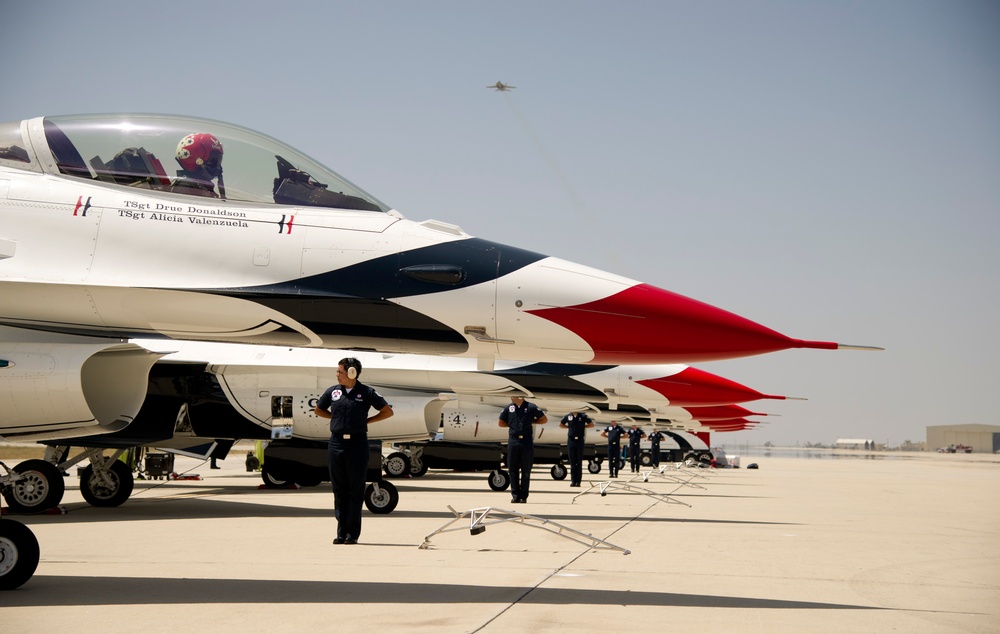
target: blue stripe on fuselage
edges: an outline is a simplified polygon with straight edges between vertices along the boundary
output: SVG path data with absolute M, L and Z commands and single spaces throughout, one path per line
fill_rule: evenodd
M 477 238 L 469 238 L 391 254 L 342 268 L 290 281 L 258 286 L 222 289 L 203 289 L 211 292 L 224 291 L 238 296 L 279 295 L 369 298 L 399 298 L 448 291 L 492 281 L 547 257 L 541 254 Z M 444 265 L 462 268 L 466 274 L 462 280 L 455 284 L 439 283 L 400 274 L 401 269 L 423 265 Z

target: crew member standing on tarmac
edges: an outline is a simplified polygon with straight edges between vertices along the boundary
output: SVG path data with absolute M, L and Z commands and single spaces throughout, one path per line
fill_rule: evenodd
M 361 517 L 369 456 L 367 429 L 369 424 L 389 418 L 394 414 L 392 408 L 376 390 L 357 381 L 362 369 L 360 361 L 354 358 L 345 358 L 340 361 L 336 372 L 337 384 L 327 389 L 320 397 L 314 411 L 318 417 L 330 419 L 331 436 L 328 445 L 328 462 L 334 498 L 337 533 L 333 544 L 356 544 L 361 532 Z M 371 408 L 378 410 L 374 416 L 368 417 Z
M 585 434 L 585 429 L 594 427 L 594 423 L 585 412 L 572 412 L 561 419 L 560 427 L 568 429 L 567 445 L 571 476 L 570 487 L 580 487 L 582 479 L 582 462 Z
M 629 442 L 629 455 L 631 472 L 635 473 L 639 471 L 641 450 L 640 447 L 640 442 L 642 438 L 646 437 L 646 433 L 634 423 L 628 432 Z
M 652 432 L 648 437 L 651 444 L 651 451 L 652 467 L 658 467 L 660 462 L 660 443 L 666 437 L 655 427 L 653 427 Z
M 511 397 L 512 403 L 501 412 L 498 421 L 499 427 L 508 428 L 507 463 L 511 479 L 512 503 L 526 503 L 529 494 L 530 474 L 533 462 L 533 424 L 543 425 L 547 422 L 547 418 L 540 408 L 520 397 Z
M 607 427 L 602 431 L 601 436 L 608 439 L 608 450 L 609 476 L 612 478 L 617 478 L 619 469 L 619 461 L 621 457 L 621 438 L 625 433 L 625 429 L 617 422 L 613 421 L 613 424 Z

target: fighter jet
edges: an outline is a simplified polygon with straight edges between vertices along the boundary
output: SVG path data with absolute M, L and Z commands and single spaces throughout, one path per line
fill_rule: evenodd
M 145 374 L 158 357 L 121 339 L 140 336 L 174 339 L 468 356 L 487 371 L 499 360 L 586 364 L 687 363 L 752 355 L 796 347 L 835 349 L 838 343 L 794 339 L 729 312 L 640 282 L 522 249 L 469 236 L 458 227 L 437 221 L 412 222 L 358 187 L 299 152 L 267 136 L 221 122 L 159 115 L 85 115 L 39 118 L 0 125 L 0 327 L 0 392 L 6 404 L 0 416 L 0 435 L 75 436 L 119 430 L 134 417 L 145 396 Z M 165 166 L 173 160 L 179 168 L 170 176 Z
M 81 493 L 96 506 L 116 506 L 126 501 L 132 488 L 132 473 L 120 461 L 106 459 L 100 450 L 147 446 L 163 449 L 217 443 L 223 458 L 235 439 L 268 439 L 287 429 L 287 438 L 304 446 L 329 440 L 328 421 L 314 414 L 318 396 L 335 381 L 338 360 L 350 355 L 361 360 L 363 382 L 378 389 L 393 406 L 394 417 L 369 429 L 369 438 L 394 442 L 430 439 L 441 429 L 447 441 L 504 442 L 507 432 L 496 425 L 497 415 L 513 395 L 525 396 L 550 413 L 550 423 L 536 431 L 540 442 L 559 442 L 564 434 L 557 428 L 560 417 L 572 411 L 587 411 L 596 421 L 633 420 L 658 424 L 665 430 L 710 431 L 723 425 L 699 425 L 699 416 L 707 420 L 732 419 L 756 413 L 735 405 L 719 406 L 734 400 L 786 399 L 782 396 L 765 394 L 725 378 L 679 364 L 624 366 L 603 366 L 502 362 L 491 372 L 478 371 L 475 359 L 422 355 L 387 355 L 347 351 L 146 339 L 131 341 L 158 359 L 152 369 L 143 405 L 130 425 L 116 432 L 76 438 L 43 440 L 50 448 L 46 460 L 30 460 L 15 467 L 27 480 L 4 491 L 10 506 L 21 512 L 38 512 L 57 505 L 62 494 L 62 472 L 88 459 L 81 478 Z
M 506 84 L 500 81 L 495 82 L 497 83 L 486 87 L 492 89 L 493 89 L 499 92 L 509 91 L 516 88 L 516 86 Z
M 499 359 L 570 363 L 684 363 L 744 356 L 792 348 L 837 349 L 838 343 L 794 339 L 721 309 L 640 282 L 512 246 L 472 237 L 455 225 L 433 220 L 414 222 L 303 153 L 268 136 L 228 123 L 184 116 L 121 114 L 40 117 L 0 124 L 0 327 L 0 436 L 17 435 L 34 439 L 75 437 L 123 430 L 135 418 L 146 396 L 146 377 L 158 356 L 124 340 L 135 336 L 474 357 L 488 371 Z M 0 474 L 0 485 L 9 486 L 19 478 Z M 499 81 L 495 90 L 513 89 Z

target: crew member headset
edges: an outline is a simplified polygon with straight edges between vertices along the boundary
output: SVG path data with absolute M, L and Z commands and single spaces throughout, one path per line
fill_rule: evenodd
M 362 366 L 359 360 L 353 357 L 344 359 L 339 363 L 344 366 L 345 366 L 348 378 L 355 381 L 360 375 L 362 370 Z

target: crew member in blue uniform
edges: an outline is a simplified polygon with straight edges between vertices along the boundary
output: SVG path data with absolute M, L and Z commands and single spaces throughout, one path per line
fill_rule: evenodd
M 639 471 L 640 465 L 640 459 L 641 453 L 640 442 L 642 438 L 646 437 L 646 433 L 634 423 L 628 432 L 629 444 L 628 448 L 631 472 L 635 473 Z
M 619 470 L 619 461 L 621 457 L 621 438 L 625 433 L 625 429 L 617 422 L 613 422 L 613 424 L 607 427 L 602 431 L 601 436 L 608 439 L 608 452 L 609 474 L 611 478 L 617 478 Z
M 594 428 L 594 423 L 585 412 L 572 412 L 560 420 L 560 427 L 568 430 L 567 442 L 568 458 L 570 463 L 571 487 L 580 487 L 582 479 L 582 460 L 586 428 Z
M 533 460 L 533 424 L 543 425 L 547 422 L 547 418 L 540 408 L 520 397 L 511 397 L 512 403 L 501 412 L 498 421 L 499 427 L 508 428 L 507 463 L 511 479 L 512 503 L 526 503 L 529 494 L 530 476 Z
M 651 458 L 653 467 L 658 467 L 660 462 L 660 443 L 665 438 L 664 434 L 654 427 L 648 437 L 651 445 Z
M 330 419 L 330 439 L 328 443 L 328 462 L 334 497 L 337 532 L 333 544 L 356 544 L 361 532 L 363 502 L 369 456 L 367 429 L 369 424 L 389 418 L 394 414 L 392 408 L 376 390 L 358 381 L 362 368 L 360 361 L 354 358 L 344 358 L 338 364 L 336 375 L 339 384 L 330 387 L 320 396 L 314 411 L 318 417 Z M 369 417 L 370 409 L 378 410 L 376 414 Z

